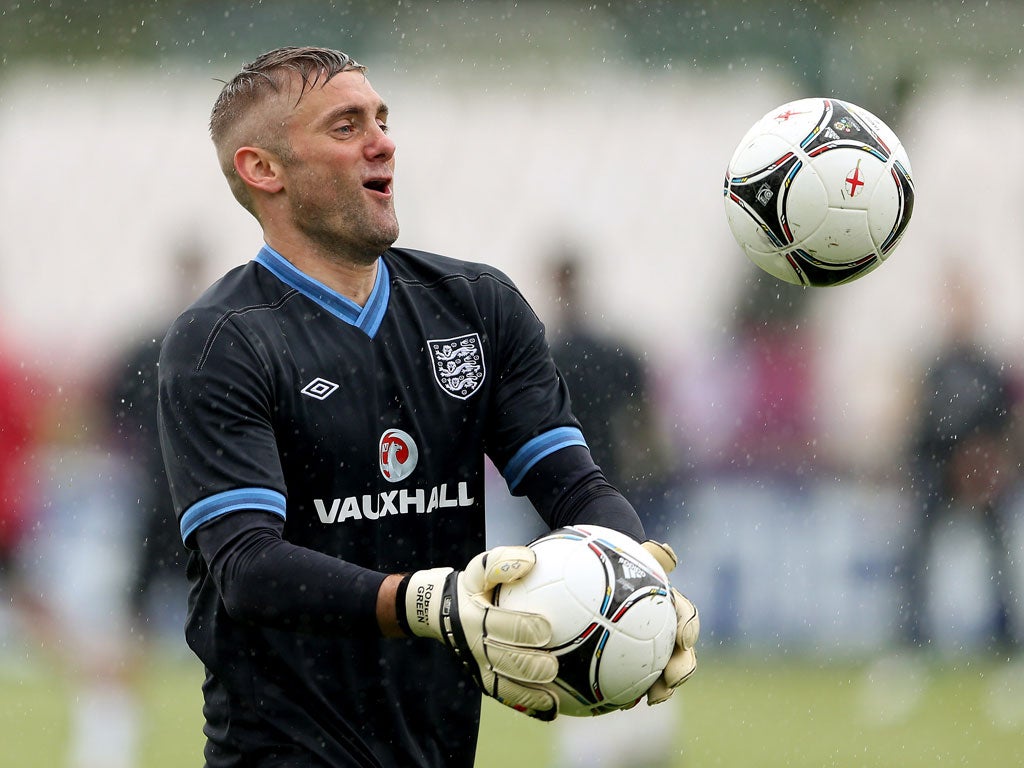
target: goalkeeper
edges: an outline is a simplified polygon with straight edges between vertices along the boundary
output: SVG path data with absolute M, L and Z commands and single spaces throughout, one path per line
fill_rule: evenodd
M 263 55 L 227 83 L 214 105 L 210 127 L 220 166 L 236 199 L 261 225 L 264 242 L 251 262 L 231 270 L 176 320 L 161 347 L 159 397 L 161 441 L 181 536 L 189 550 L 187 642 L 204 664 L 205 760 L 209 767 L 472 766 L 475 755 L 481 692 L 536 718 L 556 717 L 555 699 L 544 687 L 557 673 L 557 660 L 543 649 L 551 628 L 540 616 L 500 611 L 490 603 L 494 585 L 519 578 L 533 566 L 532 550 L 505 546 L 484 553 L 484 455 L 500 469 L 513 493 L 527 496 L 550 527 L 589 521 L 645 539 L 637 514 L 593 462 L 546 344 L 542 325 L 511 281 L 495 268 L 393 246 L 399 232 L 393 199 L 395 143 L 388 133 L 388 109 L 350 56 L 325 48 L 282 48 Z M 663 700 L 694 670 L 698 620 L 692 603 L 675 593 L 679 623 L 674 660 L 646 697 L 651 704 Z M 647 542 L 669 568 L 675 562 L 669 549 Z

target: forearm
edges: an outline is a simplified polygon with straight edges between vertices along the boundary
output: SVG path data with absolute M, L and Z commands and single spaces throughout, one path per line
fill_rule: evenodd
M 385 626 L 377 621 L 378 595 L 386 575 L 292 543 L 281 538 L 279 527 L 273 516 L 258 512 L 236 512 L 196 530 L 195 541 L 207 564 L 229 615 L 237 620 L 274 628 L 308 633 L 352 636 L 380 634 Z
M 618 530 L 641 542 L 646 538 L 642 524 L 634 508 L 615 487 L 609 483 L 600 469 L 593 461 L 588 450 L 580 446 L 572 446 L 556 452 L 538 462 L 524 478 L 515 492 L 528 497 L 547 524 L 553 528 L 580 523 L 601 525 Z

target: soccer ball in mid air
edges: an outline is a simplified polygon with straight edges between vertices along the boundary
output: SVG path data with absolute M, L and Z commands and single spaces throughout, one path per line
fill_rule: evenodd
M 913 212 L 914 188 L 908 156 L 894 132 L 873 114 L 855 105 L 832 98 L 807 98 L 784 104 L 758 120 L 740 142 L 728 164 L 724 189 L 726 213 L 732 233 L 749 258 L 760 268 L 786 282 L 807 286 L 831 286 L 848 283 L 872 271 L 891 254 L 903 235 Z
M 622 533 L 600 526 L 578 525 L 557 529 L 536 539 L 529 546 L 536 551 L 536 564 L 523 579 L 500 586 L 495 596 L 496 605 L 545 615 L 552 624 L 552 640 L 547 647 L 558 657 L 559 675 L 549 686 L 558 698 L 558 713 L 573 716 L 597 715 L 634 705 L 662 673 L 674 648 L 677 620 L 667 576 L 656 560 L 636 541 Z

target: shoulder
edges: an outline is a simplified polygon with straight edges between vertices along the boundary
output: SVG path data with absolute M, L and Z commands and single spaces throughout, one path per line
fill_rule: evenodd
M 220 340 L 227 338 L 236 339 L 251 336 L 251 329 L 268 316 L 282 309 L 296 292 L 276 279 L 254 261 L 233 269 L 212 285 L 191 305 L 182 312 L 170 326 L 163 341 L 161 352 L 161 366 L 170 361 L 201 366 Z M 229 341 L 226 345 L 237 351 L 238 345 Z
M 384 258 L 394 280 L 401 282 L 429 285 L 455 281 L 460 281 L 488 286 L 519 293 L 514 283 L 503 271 L 489 264 L 457 259 L 425 251 L 405 248 L 392 248 L 384 253 Z

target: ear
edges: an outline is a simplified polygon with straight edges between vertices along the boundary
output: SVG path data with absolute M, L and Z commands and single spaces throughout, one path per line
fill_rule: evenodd
M 274 154 L 263 148 L 244 146 L 236 150 L 233 160 L 235 171 L 248 187 L 270 194 L 278 193 L 284 187 L 282 171 L 282 165 Z

